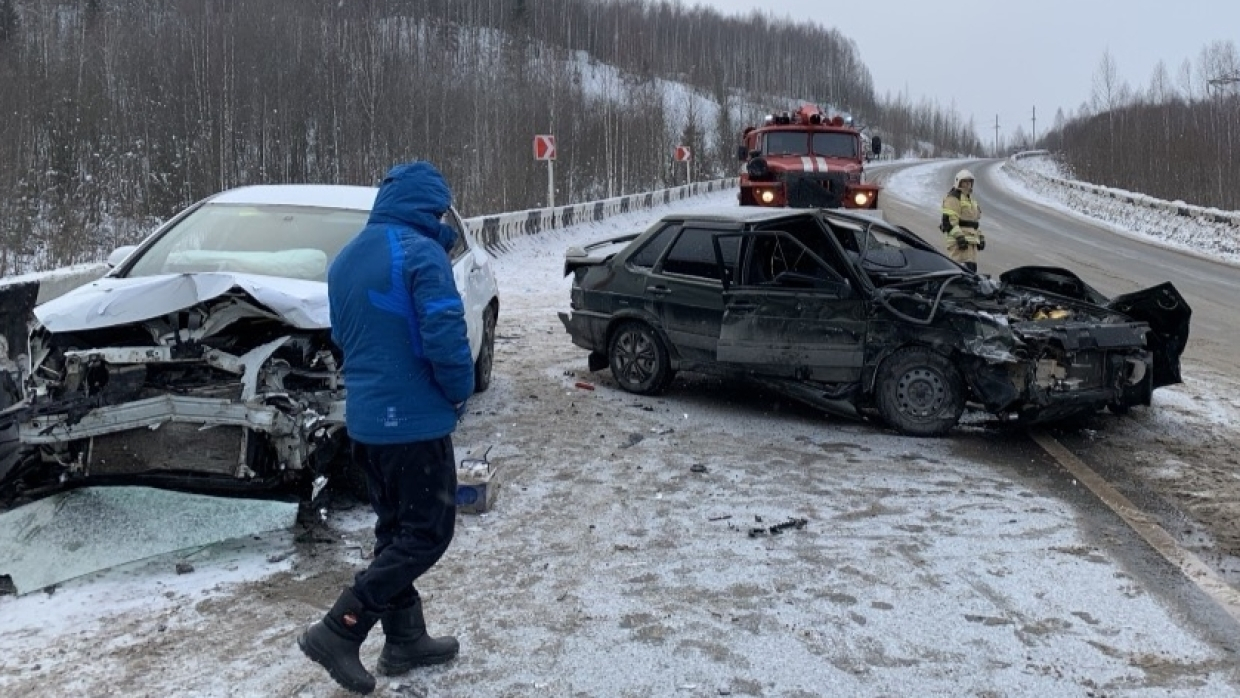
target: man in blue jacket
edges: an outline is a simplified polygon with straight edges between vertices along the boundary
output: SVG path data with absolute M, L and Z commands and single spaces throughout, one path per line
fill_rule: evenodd
M 474 375 L 462 300 L 454 283 L 449 253 L 457 232 L 439 220 L 451 204 L 451 193 L 442 175 L 431 164 L 419 161 L 392 167 L 381 184 L 366 227 L 340 253 L 329 270 L 328 287 L 333 340 L 343 352 L 347 427 L 353 446 L 353 462 L 367 473 L 369 498 L 377 516 L 375 555 L 368 568 L 358 573 L 323 619 L 302 633 L 298 643 L 307 656 L 327 668 L 334 679 L 350 691 L 370 693 L 376 681 L 359 660 L 359 648 L 376 622 L 381 622 L 386 640 L 376 669 L 382 674 L 397 675 L 416 667 L 450 661 L 460 648 L 454 637 L 432 638 L 427 633 L 415 580 L 433 566 L 446 551 L 454 535 L 456 475 L 451 436 L 465 402 L 474 390 Z

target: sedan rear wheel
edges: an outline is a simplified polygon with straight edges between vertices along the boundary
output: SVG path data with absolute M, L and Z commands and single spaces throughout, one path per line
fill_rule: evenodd
M 959 420 L 964 408 L 964 396 L 963 381 L 959 372 L 946 357 L 922 347 L 909 347 L 893 353 L 883 364 L 878 378 L 877 397 L 879 412 L 887 423 L 902 433 L 915 436 L 938 436 L 947 433 Z
M 655 330 L 647 323 L 630 321 L 617 328 L 610 341 L 608 354 L 611 372 L 621 388 L 629 392 L 644 395 L 653 395 L 662 392 L 671 381 L 674 374 L 671 369 L 668 352 Z

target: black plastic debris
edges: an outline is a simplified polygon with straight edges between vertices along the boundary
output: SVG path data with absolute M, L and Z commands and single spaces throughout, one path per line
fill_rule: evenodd
M 784 522 L 767 527 L 754 527 L 749 529 L 748 533 L 749 537 L 753 538 L 765 535 L 778 535 L 790 529 L 803 529 L 808 523 L 807 519 L 801 518 L 792 518 Z M 761 521 L 760 517 L 754 517 L 759 521 Z
M 195 570 L 192 564 L 184 562 L 178 562 L 175 567 L 175 572 L 179 575 L 191 573 Z
M 708 473 L 708 468 L 704 464 L 696 463 L 690 467 L 690 471 L 696 473 Z

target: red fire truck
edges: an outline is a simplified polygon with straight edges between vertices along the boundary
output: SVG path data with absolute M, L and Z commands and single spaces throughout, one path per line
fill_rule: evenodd
M 759 206 L 877 210 L 879 186 L 864 182 L 864 163 L 871 154 L 876 155 L 881 151 L 881 139 L 876 136 L 870 139 L 870 151 L 866 150 L 862 134 L 841 116 L 828 117 L 816 105 L 804 104 L 793 113 L 785 112 L 767 115 L 762 126 L 744 128 L 738 148 L 738 159 L 746 164 L 741 168 L 739 201 L 742 206 Z

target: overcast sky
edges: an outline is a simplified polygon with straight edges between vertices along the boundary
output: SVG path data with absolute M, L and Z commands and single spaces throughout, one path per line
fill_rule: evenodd
M 831 2 L 824 0 L 684 0 L 686 6 L 697 4 L 712 7 L 724 14 L 748 14 L 757 7 L 780 19 L 789 18 L 835 28 L 855 42 L 880 97 L 906 91 L 915 103 L 926 96 L 948 109 L 954 103 L 962 118 L 974 117 L 978 135 L 987 145 L 993 143 L 997 115 L 1000 137 L 1006 140 L 1019 124 L 1029 134 L 1035 105 L 1038 133 L 1051 126 L 1058 107 L 1068 116 L 1091 98 L 1093 77 L 1105 51 L 1109 49 L 1120 76 L 1135 89 L 1146 90 L 1156 63 L 1163 59 L 1176 86 L 1180 64 L 1188 57 L 1196 68 L 1201 49 L 1214 40 L 1240 41 L 1240 0 L 1186 0 L 1178 4 L 1159 0 L 1076 0 L 928 2 L 924 0 L 865 0 L 861 2 Z

